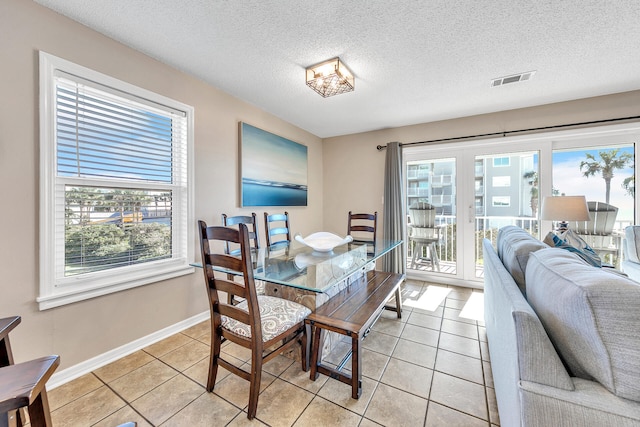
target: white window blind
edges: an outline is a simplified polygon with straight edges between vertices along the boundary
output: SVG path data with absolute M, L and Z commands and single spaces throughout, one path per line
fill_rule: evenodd
M 41 196 L 41 232 L 43 252 L 41 290 L 39 301 L 42 309 L 159 280 L 189 271 L 188 262 L 192 257 L 188 245 L 190 210 L 190 167 L 192 108 L 41 52 L 41 161 L 44 171 L 41 184 L 44 190 Z

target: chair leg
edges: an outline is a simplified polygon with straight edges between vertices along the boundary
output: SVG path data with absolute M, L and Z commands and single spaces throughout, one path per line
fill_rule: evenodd
M 51 418 L 46 389 L 43 388 L 39 395 L 35 398 L 32 404 L 28 406 L 30 425 L 33 427 L 52 427 L 53 425 Z
M 309 369 L 309 349 L 308 345 L 310 341 L 309 339 L 310 331 L 310 325 L 305 324 L 301 338 L 301 356 L 302 370 L 306 373 Z
M 420 251 L 421 253 L 422 249 L 422 245 L 421 245 L 418 243 L 416 243 L 414 248 L 413 249 L 412 260 L 411 264 L 411 268 L 415 268 L 416 264 L 416 259 Z
M 261 348 L 258 357 L 254 357 L 252 361 L 250 380 L 250 386 L 249 401 L 247 413 L 248 413 L 247 417 L 250 421 L 252 419 L 256 416 L 259 395 L 261 379 L 262 367 L 262 351 Z M 257 354 L 257 350 L 254 347 L 253 352 Z
M 215 385 L 217 375 L 218 365 L 218 359 L 220 354 L 221 344 L 221 337 L 213 329 L 213 324 L 212 327 L 212 333 L 210 351 L 209 370 L 206 391 L 211 392 Z
M 312 326 L 311 329 L 311 335 L 312 339 L 310 363 L 310 380 L 314 381 L 318 378 L 319 374 L 317 370 L 318 366 L 322 360 L 322 349 L 321 342 L 323 342 L 322 338 L 324 334 L 324 328 Z
M 439 259 L 437 253 L 437 246 L 435 242 L 434 242 L 430 245 L 432 268 L 433 272 L 437 269 L 438 272 L 440 272 Z

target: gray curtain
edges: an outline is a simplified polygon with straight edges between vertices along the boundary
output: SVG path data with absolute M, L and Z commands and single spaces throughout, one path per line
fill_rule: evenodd
M 384 191 L 383 224 L 383 238 L 387 240 L 404 240 L 406 235 L 406 225 L 407 219 L 403 191 L 402 166 L 402 150 L 399 142 L 391 142 L 387 144 L 385 164 Z M 406 270 L 406 244 L 403 244 L 386 255 L 383 260 L 383 270 L 388 272 L 405 274 Z

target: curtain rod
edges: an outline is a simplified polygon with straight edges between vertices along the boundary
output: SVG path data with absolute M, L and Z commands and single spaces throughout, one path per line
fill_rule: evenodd
M 557 125 L 524 129 L 489 133 L 465 136 L 446 138 L 399 144 L 401 147 L 406 146 L 427 144 L 431 143 L 453 141 L 470 139 L 497 136 L 501 136 L 505 137 L 509 134 L 538 131 L 576 126 L 580 126 L 613 122 L 636 119 L 640 119 L 640 116 L 631 116 L 629 117 L 591 121 Z M 386 149 L 386 145 L 377 145 L 377 150 L 380 151 Z

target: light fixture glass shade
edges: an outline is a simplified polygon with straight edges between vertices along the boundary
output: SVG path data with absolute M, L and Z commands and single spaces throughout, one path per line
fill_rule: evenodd
M 589 221 L 590 217 L 585 196 L 548 196 L 543 198 L 540 219 L 544 220 L 567 221 Z
M 306 69 L 306 84 L 316 92 L 325 98 L 331 96 L 353 91 L 355 86 L 355 80 L 353 75 L 350 71 L 338 57 L 333 59 L 317 64 Z

